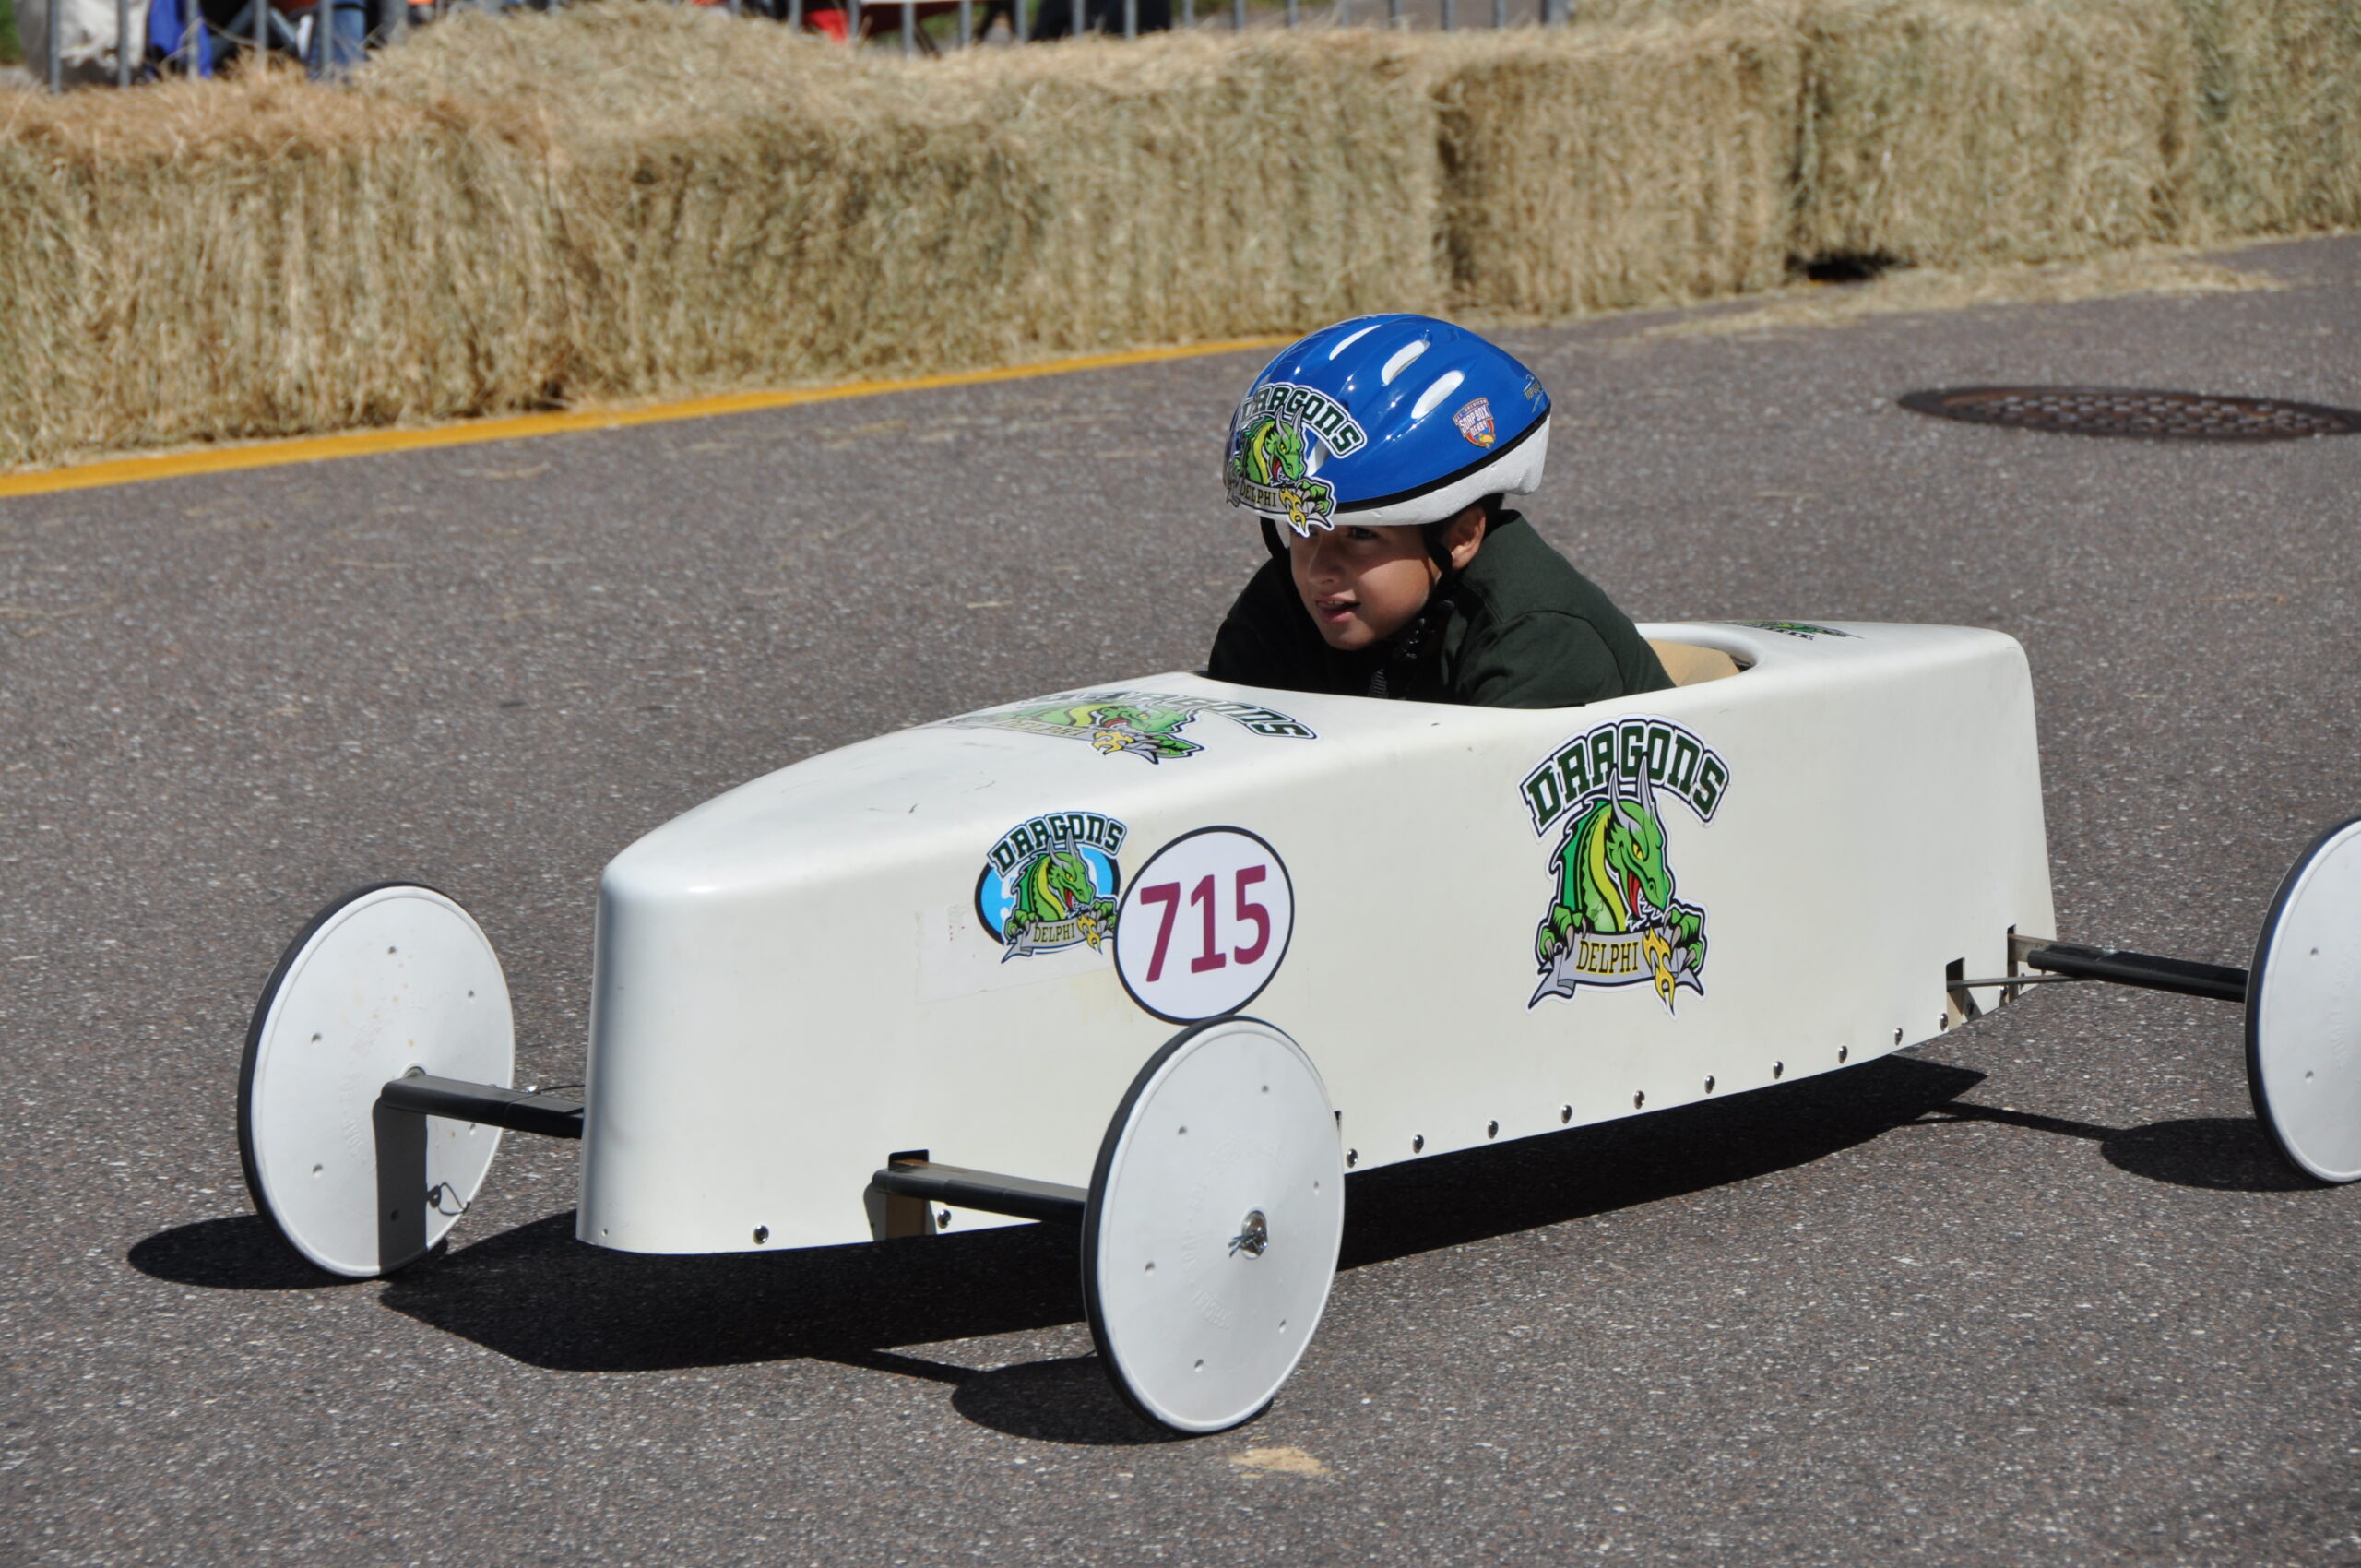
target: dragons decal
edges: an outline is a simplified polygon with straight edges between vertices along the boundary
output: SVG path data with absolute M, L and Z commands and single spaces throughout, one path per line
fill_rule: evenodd
M 976 888 L 976 911 L 983 925 L 1003 945 L 1002 961 L 1086 944 L 1096 954 L 1114 929 L 1120 905 L 1121 877 L 1116 860 L 1129 830 L 1121 821 L 1098 813 L 1067 810 L 1032 818 L 1003 834 L 989 852 Z
M 1234 498 L 1265 510 L 1285 510 L 1292 530 L 1307 537 L 1312 526 L 1327 526 L 1334 509 L 1335 486 L 1308 473 L 1309 443 L 1300 420 L 1284 413 L 1264 413 L 1241 425 L 1229 466 L 1228 485 Z
M 1822 636 L 1851 639 L 1857 637 L 1855 634 L 1819 624 L 1794 621 L 1766 620 L 1747 620 L 1731 624 L 1775 632 L 1809 641 Z
M 1670 1012 L 1681 988 L 1702 994 L 1706 946 L 1704 908 L 1679 899 L 1648 744 L 1659 731 L 1667 735 L 1659 767 L 1677 755 L 1686 763 L 1691 787 L 1675 790 L 1694 806 L 1693 778 L 1712 754 L 1698 744 L 1675 749 L 1672 727 L 1644 722 L 1633 729 L 1633 747 L 1619 746 L 1613 727 L 1602 731 L 1595 777 L 1606 788 L 1572 803 L 1549 866 L 1556 887 L 1549 906 L 1536 931 L 1534 955 L 1541 980 L 1528 1004 L 1550 996 L 1572 997 L 1581 986 L 1611 987 L 1647 983 Z M 1717 803 L 1718 782 L 1706 805 Z

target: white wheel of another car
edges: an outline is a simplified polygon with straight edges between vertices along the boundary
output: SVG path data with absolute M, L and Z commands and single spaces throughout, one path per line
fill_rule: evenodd
M 2324 1182 L 2347 1183 L 2361 1179 L 2361 819 L 2354 819 L 2325 833 L 2289 871 L 2271 906 L 2248 975 L 2247 1036 L 2249 1085 L 2257 1114 L 2290 1163 Z
M 1335 1271 L 1344 1218 L 1344 1170 L 1334 1113 L 1321 1077 L 1304 1051 L 1277 1028 L 1252 1018 L 1227 1017 L 1185 1029 L 1145 1063 L 1109 1125 L 1094 1173 L 1084 1218 L 1083 1276 L 1089 1323 L 1100 1355 L 1123 1398 L 1150 1420 L 1183 1432 L 1208 1433 L 1237 1426 L 1266 1407 L 1295 1369 L 1323 1314 Z
M 428 886 L 394 883 L 363 889 L 323 909 L 289 945 L 256 1006 L 240 1075 L 240 1143 L 246 1182 L 255 1205 L 295 1250 L 322 1269 L 349 1277 L 378 1277 L 414 1260 L 440 1242 L 480 1188 L 500 1140 L 497 1129 L 377 1108 L 382 1085 L 412 1072 L 504 1087 L 514 1072 L 513 1016 L 505 980 L 488 938 L 459 905 Z

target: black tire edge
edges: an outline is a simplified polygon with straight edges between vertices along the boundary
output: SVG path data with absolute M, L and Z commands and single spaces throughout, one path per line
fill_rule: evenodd
M 2259 1016 L 2269 956 L 2287 902 L 2305 872 L 2332 840 L 2361 824 L 2361 817 L 2354 817 L 2336 824 L 2315 837 L 2284 873 L 2268 909 L 2248 968 L 2244 1032 L 2247 1074 L 2250 1100 L 2257 1120 L 2286 1165 L 2308 1181 L 2321 1186 L 2347 1185 L 2322 1178 L 2300 1162 L 2279 1130 L 2270 1108 L 2260 1058 Z

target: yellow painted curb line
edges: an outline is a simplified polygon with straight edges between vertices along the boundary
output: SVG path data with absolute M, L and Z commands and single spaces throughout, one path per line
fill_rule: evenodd
M 116 459 L 0 477 L 0 498 L 117 485 L 194 475 L 282 466 L 355 457 L 619 428 L 908 392 L 995 383 L 1175 361 L 1283 345 L 1292 338 L 1268 337 L 1111 353 L 1002 368 L 789 390 L 733 394 L 635 407 L 590 408 L 558 412 L 480 420 L 429 428 L 379 430 Z

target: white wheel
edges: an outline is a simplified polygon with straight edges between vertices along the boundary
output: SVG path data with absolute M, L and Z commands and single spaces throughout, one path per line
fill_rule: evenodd
M 2361 1180 L 2361 818 L 2331 829 L 2300 858 L 2284 880 L 2266 920 L 2248 976 L 2247 1033 L 2249 1084 L 2256 1111 L 2290 1163 L 2324 1182 L 2345 1183 Z
M 1088 1318 L 1098 1351 L 1119 1392 L 1146 1418 L 1186 1433 L 1209 1433 L 1239 1425 L 1265 1408 L 1296 1367 L 1325 1308 L 1342 1238 L 1344 1174 L 1335 1118 L 1323 1081 L 1308 1057 L 1287 1035 L 1258 1020 L 1235 1016 L 1198 1025 L 1175 1038 L 1144 1066 L 1108 1129 L 1091 1184 L 1084 1223 L 1083 1275 Z
M 295 1250 L 319 1267 L 348 1277 L 370 1277 L 397 1269 L 437 1245 L 476 1194 L 498 1145 L 499 1129 L 376 1109 L 381 1086 L 411 1072 L 507 1087 L 513 1072 L 513 1018 L 505 980 L 488 938 L 458 904 L 429 887 L 394 883 L 364 889 L 323 909 L 286 950 L 256 1005 L 240 1076 L 240 1141 L 246 1182 L 255 1206 Z

